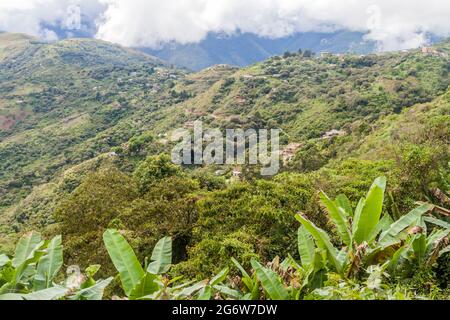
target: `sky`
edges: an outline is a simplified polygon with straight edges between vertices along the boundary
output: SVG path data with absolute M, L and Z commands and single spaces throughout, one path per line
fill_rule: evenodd
M 429 34 L 445 37 L 450 36 L 450 1 L 446 0 L 162 0 L 0 0 L 0 31 L 21 32 L 37 36 L 43 39 L 50 40 L 82 34 L 132 47 L 144 47 L 157 48 L 162 44 L 169 42 L 184 44 L 200 42 L 210 33 L 221 33 L 231 35 L 238 32 L 248 32 L 264 37 L 274 38 L 287 36 L 299 32 L 329 32 L 344 30 L 365 32 L 367 40 L 376 41 L 380 50 L 384 51 L 414 48 L 427 43 Z

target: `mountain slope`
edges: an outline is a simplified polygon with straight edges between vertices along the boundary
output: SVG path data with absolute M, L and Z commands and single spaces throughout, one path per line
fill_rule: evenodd
M 364 34 L 355 32 L 340 31 L 333 33 L 301 33 L 287 37 L 275 39 L 262 38 L 252 34 L 242 34 L 227 36 L 213 34 L 209 34 L 207 38 L 199 43 L 183 45 L 177 44 L 165 44 L 159 49 L 150 49 L 142 48 L 143 51 L 159 57 L 164 60 L 176 65 L 196 71 L 218 64 L 227 64 L 235 66 L 247 66 L 267 59 L 273 56 L 282 54 L 287 51 L 297 52 L 300 48 L 313 50 L 318 53 L 325 51 L 335 53 L 343 53 L 352 52 L 360 54 L 366 54 L 375 50 L 375 44 L 363 39 Z
M 20 35 L 2 34 L 0 38 L 0 46 L 3 58 L 0 63 L 0 161 L 0 208 L 8 206 L 24 196 L 37 184 L 48 182 L 58 170 L 91 158 L 100 152 L 108 150 L 113 146 L 126 141 L 141 129 L 137 126 L 132 130 L 123 122 L 138 112 L 152 112 L 174 99 L 170 93 L 173 80 L 182 75 L 179 71 L 165 67 L 158 59 L 118 46 L 95 40 L 70 39 L 51 44 L 39 42 L 31 38 Z
M 51 44 L 38 42 L 25 36 L 2 34 L 0 38 L 1 55 L 0 72 L 0 234 L 4 235 L 53 222 L 52 214 L 57 205 L 80 184 L 85 176 L 103 166 L 118 165 L 129 173 L 147 156 L 171 151 L 167 138 L 174 129 L 191 126 L 194 120 L 203 120 L 205 127 L 234 128 L 279 128 L 283 130 L 282 145 L 295 144 L 301 147 L 292 154 L 293 158 L 282 170 L 292 172 L 309 172 L 319 170 L 336 160 L 340 161 L 351 156 L 359 158 L 369 157 L 362 141 L 374 146 L 373 154 L 382 149 L 389 134 L 378 128 L 397 127 L 403 116 L 411 107 L 426 118 L 428 113 L 417 106 L 438 102 L 441 112 L 448 111 L 446 98 L 441 97 L 447 92 L 450 81 L 448 76 L 450 43 L 444 42 L 428 53 L 420 50 L 376 55 L 327 55 L 315 59 L 297 54 L 285 58 L 275 57 L 249 67 L 240 69 L 220 65 L 193 74 L 169 68 L 153 57 L 100 41 L 72 39 Z M 211 167 L 204 170 L 214 172 L 218 168 Z M 249 175 L 256 171 L 249 168 Z
M 331 130 L 346 130 L 356 121 L 370 123 L 384 115 L 399 113 L 404 109 L 419 103 L 429 102 L 445 92 L 450 84 L 449 73 L 449 42 L 441 46 L 438 53 L 430 55 L 415 49 L 408 52 L 361 56 L 349 55 L 331 55 L 320 58 L 306 58 L 296 54 L 287 58 L 275 57 L 247 68 L 239 69 L 232 75 L 217 82 L 206 91 L 177 106 L 167 114 L 167 125 L 158 130 L 169 130 L 177 124 L 201 120 L 209 125 L 224 128 L 240 126 L 245 128 L 276 127 L 282 128 L 286 134 L 285 138 L 293 142 L 300 140 L 318 139 Z M 189 85 L 180 80 L 176 88 L 194 94 Z

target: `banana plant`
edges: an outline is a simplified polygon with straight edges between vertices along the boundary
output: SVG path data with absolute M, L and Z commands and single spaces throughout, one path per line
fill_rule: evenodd
M 253 269 L 254 269 L 258 279 L 261 283 L 264 290 L 267 294 L 270 299 L 275 300 L 291 300 L 291 294 L 284 284 L 282 280 L 278 274 L 274 271 L 261 265 L 260 263 L 253 259 L 251 262 Z
M 118 230 L 110 229 L 103 234 L 104 243 L 112 261 L 119 274 L 123 290 L 128 299 L 133 300 L 173 300 L 190 299 L 209 300 L 216 294 L 221 294 L 229 296 L 238 296 L 237 292 L 221 284 L 226 280 L 229 270 L 228 268 L 223 270 L 216 276 L 210 280 L 206 280 L 198 282 L 193 282 L 181 283 L 182 277 L 171 279 L 166 275 L 169 271 L 172 264 L 172 239 L 168 237 L 161 239 L 156 245 L 151 256 L 149 264 L 141 265 L 132 248 L 127 241 Z
M 241 296 L 241 300 L 258 300 L 260 295 L 259 284 L 258 279 L 256 273 L 251 276 L 247 272 L 241 264 L 234 258 L 231 258 L 233 263 L 241 273 L 241 277 L 240 280 L 243 285 L 240 289 L 242 293 Z
M 386 214 L 382 216 L 383 203 L 386 186 L 386 177 L 380 177 L 375 180 L 366 196 L 360 200 L 355 210 L 351 208 L 350 201 L 343 195 L 338 196 L 335 200 L 331 200 L 325 193 L 321 192 L 321 202 L 334 226 L 342 244 L 340 251 L 333 243 L 329 235 L 301 214 L 296 215 L 296 219 L 300 222 L 302 226 L 299 231 L 299 251 L 303 268 L 311 270 L 311 274 L 315 274 L 320 270 L 323 260 L 319 257 L 325 257 L 326 267 L 344 277 L 354 277 L 362 270 L 372 265 L 385 265 L 393 269 L 397 268 L 405 255 L 414 250 L 416 257 L 423 257 L 424 253 L 431 254 L 434 258 L 449 249 L 442 247 L 448 234 L 448 228 L 437 232 L 428 238 L 414 235 L 411 231 L 416 228 L 426 232 L 425 224 L 427 220 L 424 215 L 433 211 L 434 206 L 429 204 L 422 204 L 395 222 Z M 436 240 L 441 240 L 440 250 L 436 254 Z M 442 226 L 444 221 L 438 220 L 438 225 Z
M 237 293 L 233 295 L 228 294 L 232 299 L 247 300 L 260 300 L 261 298 L 275 300 L 299 300 L 303 289 L 300 279 L 305 277 L 303 268 L 289 255 L 282 263 L 278 256 L 271 262 L 264 266 L 255 259 L 251 260 L 252 272 L 248 273 L 240 263 L 236 259 L 232 258 L 232 262 L 241 273 L 241 277 L 230 282 L 230 285 L 234 287 L 233 291 Z
M 450 242 L 449 238 L 450 230 L 450 225 L 444 221 L 436 219 L 432 217 L 420 217 L 417 222 L 417 226 L 409 230 L 409 236 L 404 247 L 397 252 L 395 258 L 395 263 L 392 262 L 388 265 L 390 273 L 395 275 L 399 272 L 409 274 L 415 270 L 415 269 L 424 267 L 429 268 L 433 266 L 437 262 L 438 258 L 445 254 L 450 252 Z M 428 235 L 426 222 L 432 225 L 438 226 L 444 228 L 436 228 Z
M 70 281 L 70 277 L 60 284 L 56 284 L 55 280 L 59 274 L 63 264 L 63 249 L 61 236 L 57 236 L 49 241 L 44 241 L 39 233 L 33 232 L 23 236 L 18 242 L 15 251 L 14 257 L 11 258 L 4 254 L 0 255 L 0 300 L 57 300 L 61 299 L 82 300 L 102 300 L 104 289 L 111 282 L 112 278 L 97 282 L 93 278 L 94 273 L 87 277 L 78 272 L 76 279 L 78 281 Z

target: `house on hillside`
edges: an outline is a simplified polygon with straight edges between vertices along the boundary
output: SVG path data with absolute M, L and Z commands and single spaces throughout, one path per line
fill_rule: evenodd
M 320 54 L 320 58 L 325 59 L 323 58 L 327 58 L 332 56 L 334 55 L 330 52 L 321 52 Z
M 243 96 L 239 96 L 241 95 L 237 96 L 236 96 L 235 100 L 238 105 L 245 105 L 247 103 L 247 99 Z
M 232 170 L 231 182 L 232 181 L 236 182 L 239 181 L 243 181 L 243 173 L 241 168 L 239 167 L 237 167 Z
M 422 54 L 429 56 L 443 57 L 447 57 L 447 54 L 444 52 L 439 51 L 432 47 L 422 47 L 421 50 Z
M 281 153 L 282 159 L 284 164 L 286 165 L 287 164 L 293 160 L 298 150 L 301 148 L 302 144 L 298 143 L 290 143 Z
M 195 126 L 195 122 L 193 121 L 189 121 L 184 124 L 184 128 L 189 129 L 193 129 Z
M 343 130 L 338 130 L 334 129 L 332 130 L 327 132 L 320 138 L 324 140 L 334 138 L 332 137 L 343 136 L 347 133 Z

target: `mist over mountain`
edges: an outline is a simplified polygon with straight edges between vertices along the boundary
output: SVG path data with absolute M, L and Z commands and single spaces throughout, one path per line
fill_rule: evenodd
M 229 36 L 217 34 L 209 34 L 207 38 L 199 43 L 190 44 L 166 43 L 160 49 L 140 48 L 140 50 L 160 58 L 172 64 L 196 71 L 218 64 L 225 64 L 243 67 L 259 62 L 276 55 L 280 55 L 287 51 L 296 52 L 300 49 L 306 49 L 311 50 L 317 53 L 323 52 L 338 53 L 349 53 L 366 54 L 376 51 L 376 43 L 372 41 L 365 41 L 364 34 L 360 32 L 340 31 L 332 33 L 322 33 L 316 32 L 300 33 L 290 36 L 281 38 L 273 39 L 261 37 L 250 33 L 240 33 L 235 35 Z
M 196 70 L 218 63 L 227 63 L 239 66 L 244 66 L 284 52 L 286 50 L 297 51 L 299 47 L 318 51 L 368 53 L 375 48 L 381 52 L 411 49 L 430 44 L 435 36 L 444 38 L 450 36 L 449 12 L 450 6 L 441 0 L 400 0 L 396 1 L 380 0 L 342 0 L 338 1 L 324 0 L 269 0 L 265 1 L 247 0 L 186 0 L 182 2 L 175 0 L 167 0 L 162 3 L 156 0 L 135 0 L 131 2 L 122 0 L 17 0 L 0 2 L 0 31 L 29 34 L 44 40 L 51 41 L 77 37 L 100 39 L 128 47 L 140 47 L 175 64 Z
M 232 35 L 210 33 L 204 40 L 197 43 L 183 44 L 176 42 L 163 43 L 159 48 L 143 47 L 135 49 L 159 58 L 175 66 L 195 71 L 199 71 L 205 68 L 220 64 L 243 67 L 262 61 L 277 55 L 281 55 L 287 51 L 296 53 L 299 49 L 310 50 L 316 53 L 327 52 L 339 54 L 349 53 L 362 54 L 368 54 L 378 51 L 377 43 L 364 38 L 365 34 L 361 32 L 354 32 L 343 30 L 337 32 L 329 33 L 312 32 L 298 33 L 291 36 L 279 38 L 268 38 L 249 33 L 239 33 Z M 47 25 L 47 29 L 53 34 L 55 39 L 62 39 L 81 38 L 88 39 L 94 36 L 95 26 L 86 24 L 84 28 L 77 30 L 71 30 L 56 26 Z M 440 38 L 432 35 L 428 35 L 432 42 L 437 42 Z

